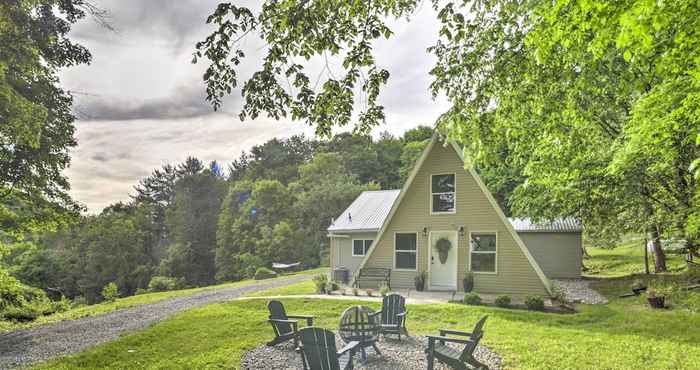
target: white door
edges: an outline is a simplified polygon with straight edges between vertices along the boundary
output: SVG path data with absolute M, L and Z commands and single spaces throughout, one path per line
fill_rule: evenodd
M 458 241 L 457 231 L 432 231 L 430 234 L 430 263 L 429 267 L 430 275 L 430 289 L 435 290 L 457 290 Z M 438 245 L 443 245 L 443 251 L 446 244 L 445 239 L 450 246 L 445 255 L 441 256 Z

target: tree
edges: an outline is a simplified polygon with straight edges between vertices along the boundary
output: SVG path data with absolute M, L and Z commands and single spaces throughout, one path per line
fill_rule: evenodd
M 618 233 L 629 231 L 653 231 L 657 242 L 661 234 L 682 233 L 692 251 L 698 243 L 696 229 L 699 114 L 697 61 L 700 48 L 700 7 L 696 2 L 628 0 L 615 2 L 562 0 L 524 2 L 513 0 L 456 2 L 433 0 L 442 29 L 431 51 L 436 57 L 431 92 L 446 95 L 453 106 L 440 119 L 441 128 L 452 138 L 462 143 L 470 163 L 487 176 L 490 188 L 504 191 L 501 201 L 508 203 L 513 213 L 537 218 L 576 217 L 592 228 Z M 259 14 L 238 6 L 221 5 L 209 20 L 221 27 L 197 47 L 196 59 L 206 56 L 212 63 L 205 76 L 213 103 L 236 84 L 235 66 L 244 55 L 237 49 L 240 38 L 252 33 L 267 41 L 271 47 L 260 72 L 244 84 L 243 93 L 246 100 L 242 117 L 259 112 L 302 119 L 315 126 L 320 134 L 329 135 L 333 126 L 347 125 L 352 109 L 352 74 L 362 67 L 375 68 L 371 41 L 392 35 L 386 23 L 390 18 L 410 15 L 416 7 L 416 1 L 381 1 L 338 3 L 332 5 L 317 1 L 265 2 Z M 328 53 L 345 55 L 345 75 L 338 80 L 330 76 L 320 95 L 309 89 L 305 66 L 294 62 L 298 56 L 310 58 Z M 381 114 L 361 114 L 355 130 L 365 132 L 382 119 Z M 377 96 L 386 80 L 374 80 L 369 100 Z M 660 243 L 656 243 L 658 270 L 665 269 Z M 286 75 L 296 84 L 286 90 L 281 82 Z M 508 157 L 504 168 L 492 159 Z M 328 31 L 337 21 L 345 25 Z M 233 55 L 233 67 L 225 60 Z
M 414 142 L 418 142 L 427 140 L 431 139 L 434 132 L 434 129 L 428 126 L 422 125 L 417 126 L 406 131 L 403 135 L 402 139 L 405 143 Z
M 303 135 L 295 135 L 288 139 L 280 139 L 274 138 L 263 144 L 254 146 L 251 150 L 249 155 L 244 153 L 238 161 L 233 163 L 232 167 L 241 173 L 233 176 L 240 178 L 245 178 L 252 181 L 260 179 L 274 179 L 286 184 L 296 178 L 298 166 L 310 160 L 317 144 L 315 141 L 306 139 Z
M 377 164 L 373 181 L 378 183 L 382 189 L 393 189 L 398 188 L 401 184 L 399 170 L 401 163 L 401 155 L 404 144 L 401 140 L 397 139 L 387 132 L 382 132 L 378 140 L 373 144 L 377 154 Z
M 400 181 L 402 185 L 406 182 L 415 164 L 429 142 L 427 139 L 423 141 L 415 141 L 409 142 L 403 147 L 400 159 L 400 165 L 399 169 Z
M 68 183 L 61 171 L 69 165 L 69 149 L 75 145 L 71 95 L 63 90 L 58 83 L 58 69 L 90 62 L 91 56 L 87 49 L 73 42 L 67 37 L 72 25 L 88 13 L 101 20 L 102 12 L 85 0 L 40 0 L 36 1 L 9 0 L 0 3 L 0 100 L 0 225 L 0 258 L 6 253 L 9 245 L 24 237 L 23 233 L 43 228 L 50 228 L 73 217 L 81 208 L 67 195 Z M 27 296 L 37 296 L 36 289 L 26 287 L 8 274 L 4 265 L 0 262 L 0 287 L 3 297 L 9 297 L 18 292 Z M 22 298 L 3 307 L 20 309 L 26 299 Z
M 167 275 L 184 279 L 189 285 L 204 285 L 214 282 L 215 264 L 214 258 L 216 243 L 217 225 L 221 204 L 225 194 L 225 181 L 218 175 L 208 170 L 185 175 L 176 182 L 174 202 L 166 214 L 166 220 L 173 244 L 169 246 L 167 256 L 163 263 L 163 271 Z
M 260 70 L 242 85 L 244 104 L 240 116 L 241 120 L 250 117 L 254 119 L 262 112 L 275 119 L 290 115 L 294 119 L 304 120 L 316 128 L 316 135 L 330 137 L 333 128 L 351 124 L 354 100 L 362 95 L 366 108 L 357 113 L 358 121 L 353 125 L 356 133 L 367 134 L 372 127 L 384 120 L 384 109 L 377 101 L 381 87 L 386 84 L 390 72 L 377 66 L 372 53 L 372 41 L 381 38 L 388 38 L 392 33 L 386 24 L 386 15 L 399 17 L 413 11 L 418 4 L 415 0 L 377 0 L 369 2 L 339 2 L 297 1 L 281 3 L 265 0 L 258 15 L 246 7 L 221 2 L 206 22 L 216 24 L 217 30 L 196 46 L 193 63 L 205 57 L 210 63 L 204 75 L 207 86 L 207 99 L 216 108 L 220 107 L 223 97 L 239 85 L 237 67 L 245 56 L 239 42 L 248 34 L 255 34 L 269 46 Z M 324 60 L 328 54 L 335 55 L 343 51 L 342 71 L 329 72 L 327 64 L 323 71 L 329 76 L 323 83 L 309 77 L 305 67 L 296 60 L 313 58 Z
M 319 252 L 327 253 L 327 248 L 320 249 L 321 244 L 327 247 L 327 241 L 326 231 L 334 217 L 337 217 L 363 190 L 374 190 L 380 188 L 376 183 L 362 184 L 344 165 L 342 157 L 339 153 L 321 153 L 316 155 L 311 162 L 301 167 L 299 180 L 295 183 L 290 185 L 290 192 L 295 195 L 296 200 L 294 209 L 296 214 L 296 224 L 306 237 L 305 242 L 304 259 L 315 264 L 324 262 L 319 260 Z M 324 207 L 319 207 L 320 203 Z
M 55 0 L 28 1 L 24 0 L 9 0 L 0 4 L 0 44 L 13 47 L 3 47 L 0 53 L 0 152 L 0 190 L 4 196 L 10 191 L 16 191 L 74 207 L 65 191 L 70 187 L 61 172 L 69 163 L 68 150 L 75 145 L 71 95 L 63 90 L 58 83 L 58 71 L 62 68 L 89 63 L 92 57 L 87 49 L 69 39 L 68 34 L 72 25 L 89 14 L 103 21 L 103 12 L 86 1 L 78 0 L 59 1 Z

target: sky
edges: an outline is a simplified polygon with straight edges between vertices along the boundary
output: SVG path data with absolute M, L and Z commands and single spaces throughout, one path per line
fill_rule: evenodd
M 208 162 L 214 159 L 226 165 L 245 151 L 274 137 L 283 138 L 298 134 L 313 136 L 313 130 L 303 122 L 286 119 L 279 121 L 264 117 L 242 122 L 236 117 L 242 104 L 239 90 L 225 100 L 223 108 L 216 113 L 205 100 L 205 88 L 201 77 L 206 64 L 191 64 L 194 45 L 214 29 L 204 22 L 219 2 L 206 0 L 102 0 L 94 2 L 111 14 L 109 20 L 115 31 L 109 31 L 88 18 L 76 24 L 71 32 L 71 38 L 87 47 L 93 55 L 93 63 L 63 70 L 60 77 L 62 86 L 74 94 L 78 146 L 71 151 L 72 165 L 65 171 L 71 184 L 71 195 L 94 213 L 116 201 L 128 201 L 134 186 L 156 168 L 168 163 L 175 164 L 192 155 Z M 391 27 L 395 33 L 389 40 L 382 40 L 374 44 L 378 65 L 390 71 L 391 76 L 379 99 L 385 108 L 386 122 L 373 130 L 374 136 L 385 130 L 397 135 L 412 127 L 422 124 L 431 125 L 448 107 L 445 98 L 433 99 L 429 91 L 430 77 L 428 73 L 435 60 L 425 51 L 437 38 L 438 26 L 430 4 L 422 6 L 409 21 L 393 20 Z M 245 78 L 257 69 L 264 47 L 254 36 L 245 40 L 244 47 L 248 57 L 241 67 L 241 77 Z M 331 59 L 331 68 L 340 64 Z

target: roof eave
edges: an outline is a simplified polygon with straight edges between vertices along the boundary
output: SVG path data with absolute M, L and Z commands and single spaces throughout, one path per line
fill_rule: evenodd
M 580 233 L 584 231 L 582 229 L 570 230 L 521 230 L 515 229 L 516 232 L 521 233 Z
M 328 229 L 327 231 L 330 233 L 356 233 L 373 232 L 377 232 L 380 230 L 375 228 L 373 229 Z

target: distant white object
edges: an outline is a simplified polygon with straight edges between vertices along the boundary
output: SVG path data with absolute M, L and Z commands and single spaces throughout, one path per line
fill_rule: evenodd
M 273 262 L 272 264 L 272 268 L 275 269 L 286 269 L 299 266 L 300 264 L 300 262 L 292 263 L 290 264 L 276 263 Z

